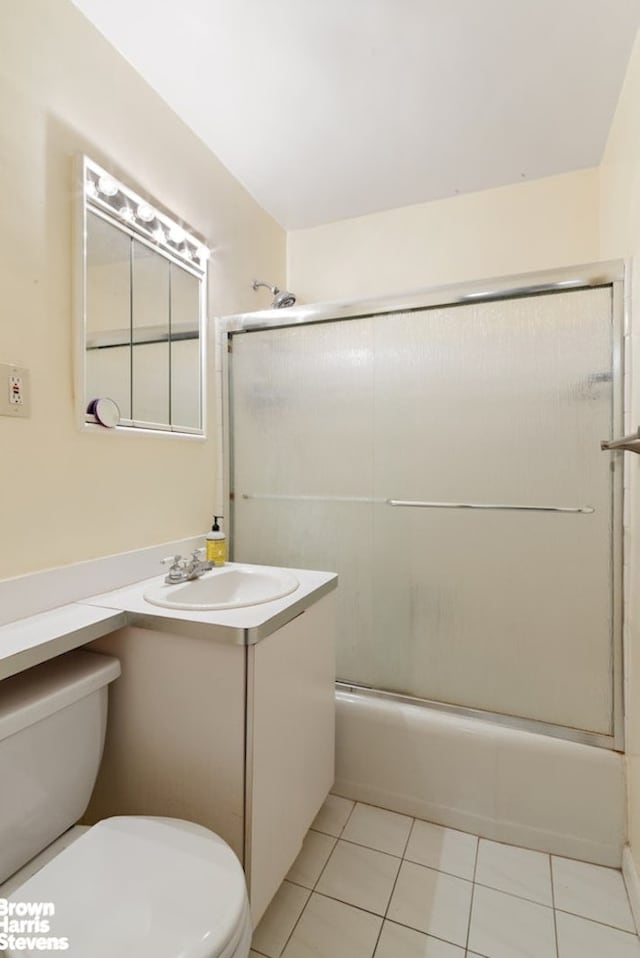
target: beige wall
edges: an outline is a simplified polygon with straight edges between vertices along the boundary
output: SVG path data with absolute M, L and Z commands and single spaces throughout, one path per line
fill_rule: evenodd
M 629 349 L 628 356 L 635 381 L 629 391 L 627 421 L 628 430 L 635 430 L 640 419 L 640 54 L 640 34 L 638 35 L 600 171 L 601 217 L 601 258 L 625 257 L 630 260 L 632 270 Z M 625 637 L 627 664 L 626 689 L 629 837 L 636 868 L 640 871 L 640 592 L 638 587 L 640 567 L 640 541 L 638 535 L 640 516 L 640 461 L 634 455 L 626 454 L 628 492 L 627 497 L 627 545 L 625 555 L 628 596 Z
M 74 421 L 72 362 L 72 156 L 85 151 L 133 187 L 157 200 L 203 235 L 213 249 L 210 271 L 210 315 L 256 308 L 250 281 L 255 276 L 285 276 L 285 232 L 261 209 L 208 150 L 67 0 L 3 0 L 0 36 L 0 193 L 3 199 L 0 262 L 2 317 L 0 324 L 0 361 L 26 365 L 31 371 L 33 413 L 28 421 L 0 417 L 0 578 L 206 532 L 214 505 L 216 446 L 212 397 L 209 403 L 210 436 L 206 442 L 178 438 L 97 432 L 81 434 Z
M 591 169 L 365 216 L 288 234 L 288 285 L 303 302 L 326 301 L 383 295 L 425 287 L 596 261 L 598 257 L 598 171 Z

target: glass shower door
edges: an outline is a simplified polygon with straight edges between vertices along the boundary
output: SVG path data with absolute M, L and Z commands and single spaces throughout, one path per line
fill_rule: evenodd
M 611 433 L 613 337 L 611 287 L 591 289 L 235 334 L 232 371 L 234 534 L 236 559 L 339 571 L 338 676 L 344 681 L 420 698 L 609 735 L 613 732 L 612 573 L 612 472 L 598 441 Z

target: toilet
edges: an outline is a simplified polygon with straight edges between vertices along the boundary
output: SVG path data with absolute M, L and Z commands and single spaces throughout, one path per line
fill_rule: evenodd
M 43 948 L 36 938 L 49 942 L 45 950 L 61 950 L 73 958 L 248 958 L 251 940 L 251 919 L 243 870 L 233 850 L 217 835 L 198 824 L 171 818 L 124 816 L 105 819 L 87 830 L 53 857 L 45 850 L 81 818 L 89 802 L 101 760 L 106 730 L 108 684 L 121 674 L 118 659 L 78 649 L 0 682 L 0 904 L 7 899 L 0 911 L 0 949 L 3 931 L 23 932 L 21 941 L 8 942 L 7 956 L 41 955 Z M 29 862 L 30 876 L 5 896 L 1 885 Z M 32 921 L 30 927 L 3 926 L 3 914 L 11 921 Z

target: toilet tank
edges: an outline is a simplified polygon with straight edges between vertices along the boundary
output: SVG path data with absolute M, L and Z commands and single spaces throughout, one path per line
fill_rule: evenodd
M 117 659 L 78 649 L 0 682 L 0 884 L 77 821 L 88 805 L 101 761 L 106 729 L 108 684 L 120 675 L 120 664 Z

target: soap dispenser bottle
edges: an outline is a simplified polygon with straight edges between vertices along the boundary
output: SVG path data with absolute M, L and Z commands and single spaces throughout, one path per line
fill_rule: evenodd
M 211 562 L 216 566 L 221 566 L 225 564 L 226 556 L 226 540 L 224 532 L 221 531 L 218 520 L 224 518 L 221 516 L 214 516 L 214 522 L 211 530 L 206 537 L 206 557 L 207 561 Z

